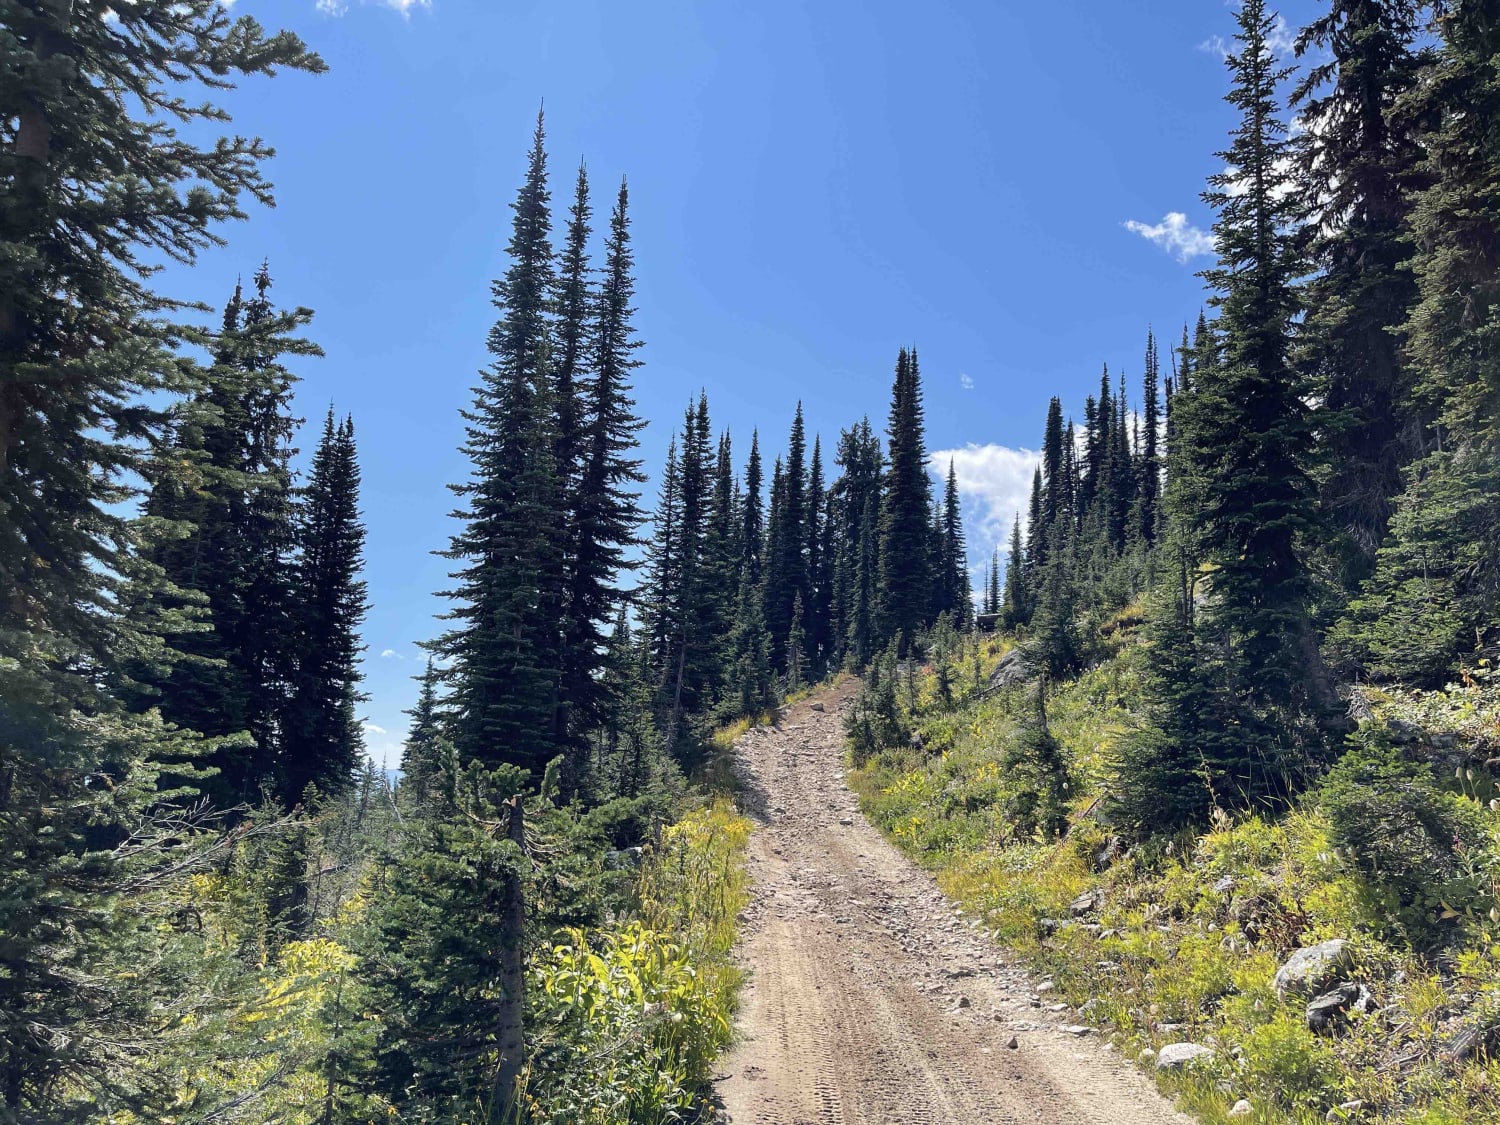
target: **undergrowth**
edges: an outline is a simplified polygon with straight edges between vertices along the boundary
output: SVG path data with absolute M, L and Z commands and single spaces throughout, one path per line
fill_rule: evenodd
M 1500 954 L 1496 878 L 1500 873 L 1500 806 L 1486 762 L 1500 744 L 1500 691 L 1482 674 L 1441 692 L 1365 691 L 1362 737 L 1385 748 L 1350 752 L 1342 775 L 1305 795 L 1294 808 L 1233 817 L 1217 811 L 1208 830 L 1133 844 L 1116 836 L 1106 813 L 1114 749 L 1134 722 L 1142 651 L 1122 629 L 1113 655 L 1047 697 L 1047 726 L 1063 747 L 1070 781 L 1068 830 L 1060 841 L 1020 832 L 1009 815 L 1017 782 L 1006 755 L 1028 728 L 1031 688 L 987 689 L 987 676 L 1010 643 L 1001 637 L 971 642 L 981 669 L 949 709 L 940 705 L 931 668 L 895 693 L 913 737 L 863 760 L 850 774 L 867 816 L 935 875 L 944 891 L 1053 982 L 1055 993 L 1145 1066 L 1164 1043 L 1191 1041 L 1212 1048 L 1213 1058 L 1191 1070 L 1157 1075 L 1164 1088 L 1204 1121 L 1297 1122 L 1353 1119 L 1444 1125 L 1500 1120 L 1500 1063 L 1480 1047 L 1460 1062 L 1448 1057 L 1462 1031 L 1500 1026 Z M 1271 980 L 1291 950 L 1331 938 L 1346 938 L 1356 954 L 1348 978 L 1371 989 L 1375 1004 L 1369 1016 L 1354 1012 L 1340 1034 L 1320 1038 L 1307 1028 L 1304 999 L 1278 997 Z M 1251 1103 L 1250 1115 L 1228 1116 L 1241 1098 Z

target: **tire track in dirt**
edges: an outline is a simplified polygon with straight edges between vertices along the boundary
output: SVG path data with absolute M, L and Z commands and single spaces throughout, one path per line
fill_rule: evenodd
M 1047 1011 L 1025 971 L 959 915 L 932 882 L 863 818 L 844 779 L 841 713 L 858 686 L 852 680 L 792 708 L 779 727 L 752 729 L 735 747 L 747 812 L 759 822 L 748 852 L 753 886 L 739 958 L 749 973 L 738 1022 L 739 1043 L 723 1061 L 717 1091 L 725 1120 L 740 1125 L 1076 1125 L 1191 1125 L 1191 1119 L 1174 1111 L 1147 1079 L 1106 1050 L 1097 1038 L 1062 1030 L 1077 1014 Z

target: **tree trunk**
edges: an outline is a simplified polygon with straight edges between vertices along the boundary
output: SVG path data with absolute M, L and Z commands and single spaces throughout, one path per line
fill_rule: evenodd
M 524 1019 L 525 997 L 524 959 L 524 928 L 525 916 L 522 882 L 520 872 L 512 872 L 505 877 L 504 927 L 501 937 L 499 981 L 502 996 L 497 1029 L 499 1059 L 492 1092 L 490 1120 L 497 1123 L 511 1122 L 515 1116 L 517 1088 L 524 1065 Z M 516 794 L 508 803 L 507 837 L 523 850 L 525 843 L 522 797 Z

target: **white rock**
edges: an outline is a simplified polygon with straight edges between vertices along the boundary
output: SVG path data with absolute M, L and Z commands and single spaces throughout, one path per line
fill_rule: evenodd
M 1164 1045 L 1158 1053 L 1155 1062 L 1155 1068 L 1159 1071 L 1179 1070 L 1213 1056 L 1213 1050 L 1200 1044 L 1185 1042 Z

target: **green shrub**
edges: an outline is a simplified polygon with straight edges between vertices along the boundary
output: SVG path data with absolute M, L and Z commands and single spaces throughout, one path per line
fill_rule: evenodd
M 1452 932 L 1446 922 L 1476 906 L 1486 884 L 1477 862 L 1488 839 L 1479 805 L 1439 789 L 1430 766 L 1404 758 L 1378 730 L 1363 732 L 1327 777 L 1319 799 L 1331 823 L 1330 839 L 1359 874 L 1376 924 L 1385 919 L 1387 932 L 1419 946 L 1437 943 Z

